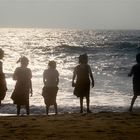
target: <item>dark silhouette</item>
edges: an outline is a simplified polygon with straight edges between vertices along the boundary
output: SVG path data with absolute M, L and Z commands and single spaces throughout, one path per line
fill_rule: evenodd
M 74 90 L 74 95 L 77 95 L 75 96 L 80 97 L 80 113 L 83 113 L 83 98 L 86 97 L 87 109 L 87 113 L 91 113 L 91 112 L 89 108 L 90 98 L 89 100 L 90 88 L 90 78 L 92 82 L 92 87 L 94 87 L 94 80 L 90 66 L 88 64 L 88 58 L 87 54 L 84 54 L 79 56 L 79 65 L 77 65 L 74 69 L 74 71 L 72 81 L 72 86 L 75 87 Z M 76 82 L 74 82 L 74 81 L 76 77 Z
M 5 75 L 3 72 L 3 64 L 0 60 L 0 104 L 1 106 L 1 102 L 4 98 L 6 94 L 7 88 L 6 84 Z M 0 48 L 0 59 L 3 59 L 4 55 L 4 51 Z
M 30 113 L 29 108 L 29 94 L 30 92 L 32 97 L 32 84 L 31 80 L 32 76 L 31 70 L 28 68 L 27 67 L 27 66 L 29 62 L 28 58 L 24 56 L 20 58 L 17 62 L 18 64 L 20 61 L 21 65 L 21 66 L 15 69 L 13 76 L 13 80 L 16 80 L 16 83 L 15 88 L 13 92 L 11 97 L 14 102 L 14 104 L 17 104 L 17 114 L 19 117 L 20 111 L 20 109 L 23 104 L 25 106 L 27 115 L 31 114 Z
M 59 75 L 58 71 L 56 69 L 56 62 L 54 61 L 49 61 L 48 65 L 48 69 L 44 70 L 43 76 L 44 88 L 43 86 L 42 96 L 44 97 L 44 101 L 46 105 L 46 113 L 48 116 L 49 107 L 52 105 L 54 105 L 55 110 L 55 114 L 59 113 L 58 112 L 57 109 L 56 96 L 58 91 Z
M 131 103 L 129 110 L 130 111 L 132 111 L 134 103 L 138 95 L 139 97 L 140 95 L 140 53 L 136 55 L 136 60 L 137 64 L 134 65 L 131 70 L 129 74 L 127 75 L 129 76 L 133 76 L 133 93 L 134 93 Z

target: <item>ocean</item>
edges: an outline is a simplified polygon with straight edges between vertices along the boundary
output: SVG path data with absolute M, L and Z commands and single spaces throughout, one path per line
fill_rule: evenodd
M 16 107 L 13 103 L 10 97 L 15 85 L 15 81 L 13 81 L 12 76 L 15 68 L 19 66 L 16 62 L 20 56 L 24 55 L 28 57 L 30 62 L 28 67 L 32 70 L 33 78 L 32 77 L 33 89 L 33 97 L 30 97 L 30 102 L 31 114 L 45 114 L 45 106 L 44 101 L 42 96 L 43 80 L 42 76 L 43 72 L 46 68 L 49 60 L 55 60 L 57 64 L 57 70 L 59 71 L 60 77 L 59 89 L 58 93 L 57 98 L 58 109 L 59 113 L 72 113 L 79 112 L 79 99 L 73 95 L 73 88 L 71 84 L 74 67 L 78 64 L 78 58 L 80 54 L 87 53 L 89 58 L 89 64 L 92 70 L 95 82 L 95 87 L 91 88 L 90 95 L 90 103 L 91 111 L 96 113 L 97 112 L 111 111 L 114 112 L 122 112 L 127 111 L 130 104 L 133 93 L 132 86 L 132 78 L 128 77 L 128 74 L 132 66 L 136 63 L 135 58 L 136 54 L 140 51 L 140 30 L 84 30 L 68 29 L 28 28 L 0 28 L 0 47 L 5 51 L 5 55 L 3 61 L 3 68 L 6 78 L 8 90 L 5 98 L 2 102 L 2 106 L 0 108 L 0 115 L 12 115 L 16 114 Z M 134 107 L 136 110 L 140 109 L 140 99 L 138 98 L 135 103 Z M 26 110 L 23 109 L 20 111 L 24 114 Z M 84 105 L 86 110 L 86 103 L 84 99 Z M 53 108 L 52 106 L 50 112 L 53 113 Z

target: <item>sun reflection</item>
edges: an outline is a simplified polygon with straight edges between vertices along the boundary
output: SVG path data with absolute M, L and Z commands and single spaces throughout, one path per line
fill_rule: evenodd
M 32 79 L 33 83 L 34 95 L 31 99 L 31 104 L 36 105 L 44 105 L 42 96 L 41 96 L 43 84 L 42 76 L 43 72 L 47 67 L 50 60 L 55 60 L 57 64 L 57 68 L 60 74 L 60 79 L 59 90 L 57 99 L 59 104 L 63 106 L 66 104 L 69 106 L 73 105 L 78 106 L 79 104 L 78 100 L 73 95 L 73 87 L 71 87 L 71 81 L 74 67 L 78 64 L 78 59 L 79 55 L 86 52 L 89 57 L 89 63 L 93 71 L 94 76 L 95 80 L 95 87 L 91 91 L 91 104 L 96 105 L 103 104 L 101 105 L 106 105 L 113 104 L 111 105 L 124 104 L 123 97 L 124 95 L 128 103 L 130 97 L 128 95 L 124 86 L 127 82 L 127 86 L 130 91 L 131 85 L 131 81 L 126 78 L 126 74 L 130 67 L 134 62 L 132 59 L 137 49 L 131 47 L 121 50 L 118 46 L 116 47 L 112 42 L 116 39 L 120 39 L 119 32 L 116 33 L 104 31 L 82 30 L 53 29 L 52 29 L 0 29 L 0 47 L 4 49 L 5 55 L 3 62 L 3 66 L 7 81 L 8 85 L 8 91 L 6 100 L 4 102 L 8 103 L 10 101 L 10 96 L 15 85 L 15 83 L 12 79 L 12 75 L 15 69 L 15 68 L 19 66 L 16 62 L 20 56 L 24 55 L 29 58 L 29 63 L 28 67 L 32 70 L 33 77 Z M 128 49 L 133 50 L 128 52 Z M 103 43 L 107 42 L 107 44 Z

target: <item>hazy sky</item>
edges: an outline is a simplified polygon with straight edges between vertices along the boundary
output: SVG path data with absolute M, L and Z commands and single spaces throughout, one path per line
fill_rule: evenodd
M 140 29 L 140 0 L 0 0 L 0 27 L 38 27 L 61 28 L 73 28 L 106 29 Z

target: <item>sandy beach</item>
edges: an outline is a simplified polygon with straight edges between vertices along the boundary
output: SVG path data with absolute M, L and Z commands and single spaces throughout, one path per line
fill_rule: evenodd
M 138 112 L 129 113 L 125 112 L 123 113 L 101 112 L 102 113 L 80 114 L 79 113 L 69 114 L 50 115 L 48 116 L 44 115 L 28 116 L 19 116 L 21 117 L 13 116 L 1 116 L 0 119 L 0 140 L 68 140 L 103 140 L 139 140 L 140 138 L 139 131 L 140 133 L 140 113 Z

